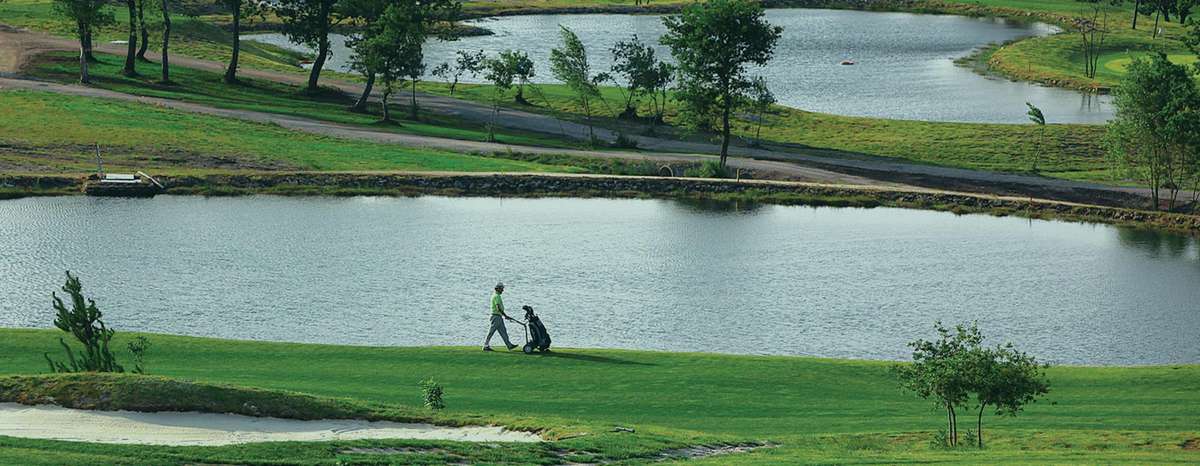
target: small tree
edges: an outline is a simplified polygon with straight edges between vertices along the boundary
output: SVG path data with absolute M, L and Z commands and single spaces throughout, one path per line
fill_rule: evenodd
M 669 63 L 658 61 L 650 74 L 646 74 L 645 91 L 651 98 L 654 113 L 651 118 L 651 125 L 647 132 L 654 135 L 657 125 L 664 122 L 666 107 L 668 102 L 670 86 L 674 79 L 676 68 Z
M 475 52 L 471 52 L 463 50 L 457 50 L 454 64 L 447 63 L 443 63 L 434 68 L 432 74 L 441 77 L 446 80 L 449 87 L 449 92 L 452 97 L 461 78 L 461 77 L 467 74 L 474 78 L 484 69 L 487 58 L 482 49 Z
M 1049 391 L 1049 385 L 1044 372 L 1048 366 L 1039 364 L 1035 358 L 1017 350 L 1010 344 L 990 349 L 978 349 L 973 351 L 974 356 L 972 364 L 972 389 L 976 394 L 978 410 L 977 415 L 977 448 L 983 448 L 983 437 L 982 420 L 985 409 L 989 406 L 993 407 L 997 415 L 1014 417 L 1020 413 L 1024 407 Z
M 145 18 L 145 14 L 149 0 L 135 0 L 139 38 L 138 49 L 136 53 L 136 58 L 141 61 L 147 62 L 145 55 L 148 50 L 149 34 L 146 24 Z M 152 2 L 149 8 L 154 8 Z
M 1102 8 L 1101 0 L 1081 0 L 1090 6 L 1090 10 L 1081 13 L 1072 19 L 1072 24 L 1080 35 L 1083 61 L 1084 61 L 1084 75 L 1088 78 L 1095 79 L 1098 68 L 1098 62 L 1108 31 L 1108 14 L 1106 9 Z
M 613 57 L 613 63 L 611 67 L 613 82 L 622 88 L 624 100 L 624 109 L 618 118 L 634 120 L 638 117 L 637 113 L 638 99 L 646 90 L 652 80 L 657 62 L 654 49 L 640 41 L 635 34 L 630 39 L 617 42 L 610 50 Z
M 79 40 L 80 48 L 79 62 L 80 76 L 80 82 L 84 84 L 90 83 L 90 76 L 88 70 L 89 61 L 95 59 L 91 56 L 92 38 L 94 31 L 115 21 L 113 14 L 106 6 L 107 2 L 103 0 L 54 0 L 54 10 L 56 14 L 69 20 L 74 23 L 74 33 Z
M 586 50 L 582 42 L 574 32 L 564 26 L 560 25 L 561 47 L 552 49 L 550 59 L 552 72 L 555 78 L 563 82 L 575 93 L 577 102 L 582 106 L 589 131 L 589 141 L 595 142 L 596 138 L 591 120 L 591 103 L 600 96 L 598 83 L 607 79 L 607 75 L 592 76 Z
M 913 349 L 913 364 L 894 366 L 893 370 L 899 378 L 902 388 L 913 392 L 922 398 L 934 400 L 937 405 L 945 410 L 947 418 L 948 446 L 958 446 L 957 410 L 969 400 L 973 380 L 970 368 L 982 341 L 982 336 L 976 324 L 968 326 L 958 325 L 952 330 L 937 322 L 934 327 L 940 337 L 936 341 L 916 340 L 907 345 Z
M 516 56 L 517 52 L 506 50 L 500 54 L 499 58 L 488 59 L 485 64 L 485 77 L 493 86 L 493 111 L 487 127 L 488 131 L 488 141 L 495 141 L 495 121 L 499 112 L 500 96 L 512 87 L 514 79 L 514 68 L 511 57 Z
M 667 30 L 660 41 L 669 47 L 679 67 L 679 84 L 677 92 L 691 113 L 706 122 L 711 121 L 715 113 L 721 124 L 722 142 L 720 156 L 720 167 L 725 168 L 731 135 L 731 119 L 734 108 L 744 100 L 744 93 L 752 86 L 746 71 L 747 65 L 764 65 L 772 58 L 774 48 L 782 32 L 782 28 L 770 25 L 764 18 L 764 9 L 760 2 L 749 0 L 711 0 L 703 3 L 694 3 L 685 8 L 680 15 L 664 17 L 663 22 Z
M 777 102 L 775 97 L 768 87 L 764 78 L 760 77 L 756 77 L 753 81 L 749 92 L 750 102 L 753 109 L 756 115 L 756 120 L 755 145 L 761 145 L 761 130 L 767 114 L 771 106 Z
M 422 391 L 423 401 L 424 406 L 434 411 L 439 411 L 445 408 L 444 398 L 444 387 L 433 379 L 429 378 L 422 381 L 419 385 Z
M 1043 113 L 1039 108 L 1028 102 L 1025 102 L 1028 108 L 1027 115 L 1030 121 L 1039 127 L 1039 138 L 1037 146 L 1035 149 L 1032 164 L 1032 172 L 1038 172 L 1038 164 L 1045 137 L 1045 129 L 1046 121 Z
M 517 90 L 514 100 L 517 103 L 523 105 L 529 105 L 529 103 L 525 98 L 523 92 L 525 87 L 535 75 L 535 67 L 533 62 L 525 52 L 517 51 L 507 51 L 502 53 L 502 59 L 508 61 L 508 65 L 511 69 Z
M 149 339 L 144 336 L 137 336 L 135 339 L 127 343 L 127 347 L 134 359 L 134 366 L 133 373 L 141 374 L 145 374 L 145 355 L 151 345 Z
M 161 83 L 166 84 L 170 84 L 169 61 L 169 45 L 171 30 L 171 25 L 170 14 L 168 4 L 168 0 L 161 0 L 159 9 L 162 15 L 162 23 L 163 29 L 162 36 L 161 59 L 160 63 L 161 71 Z
M 80 280 L 68 272 L 66 282 L 61 289 L 68 295 L 71 303 L 70 309 L 58 295 L 52 292 L 53 304 L 56 314 L 54 325 L 61 330 L 70 334 L 83 346 L 83 351 L 77 354 L 63 338 L 58 339 L 66 354 L 66 362 L 53 361 L 47 352 L 44 356 L 53 372 L 124 372 L 109 348 L 109 343 L 116 332 L 102 323 L 102 314 L 97 308 L 94 301 L 83 296 Z

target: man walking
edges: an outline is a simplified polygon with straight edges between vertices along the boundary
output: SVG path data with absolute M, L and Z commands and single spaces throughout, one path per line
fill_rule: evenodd
M 515 320 L 505 314 L 502 298 L 501 296 L 504 290 L 504 283 L 497 283 L 491 298 L 491 325 L 483 349 L 485 351 L 494 351 L 490 346 L 490 341 L 495 333 L 499 333 L 509 351 L 517 347 L 517 345 L 511 343 L 505 326 L 504 320 Z

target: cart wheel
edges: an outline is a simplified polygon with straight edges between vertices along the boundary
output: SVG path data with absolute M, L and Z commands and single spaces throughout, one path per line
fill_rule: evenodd
M 530 343 L 531 344 L 526 344 L 523 348 L 523 352 L 526 354 L 532 354 L 534 350 L 534 346 Z

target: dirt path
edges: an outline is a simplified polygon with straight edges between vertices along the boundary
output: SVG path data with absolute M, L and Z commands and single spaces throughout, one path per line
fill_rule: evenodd
M 301 420 L 194 412 L 149 412 L 81 410 L 50 405 L 28 406 L 11 403 L 0 403 L 0 435 L 14 437 L 103 443 L 182 446 L 212 446 L 275 441 L 323 441 L 369 439 L 408 439 L 477 442 L 542 442 L 543 438 L 533 433 L 507 430 L 501 427 L 448 427 L 423 424 L 354 420 Z
M 770 172 L 791 179 L 849 184 L 903 185 L 1113 205 L 1126 205 L 1143 202 L 1149 193 L 1147 189 L 1119 187 L 1026 175 L 915 164 L 894 159 L 854 154 L 841 155 L 793 149 L 773 150 L 733 147 L 732 167 Z M 487 152 L 510 150 L 533 153 L 562 153 L 575 155 L 670 161 L 697 160 L 701 154 L 717 154 L 720 148 L 714 144 L 673 140 L 635 135 L 640 148 L 659 153 L 561 150 L 395 134 L 312 120 L 253 112 L 218 109 L 157 99 L 133 98 L 119 94 L 75 86 L 45 85 L 8 80 L 0 84 L 6 87 L 31 88 L 63 93 L 149 102 L 189 111 L 279 124 L 288 128 L 320 134 L 467 152 Z M 33 54 L 53 50 L 76 50 L 74 41 L 39 33 L 10 31 L 0 29 L 0 56 L 15 54 L 18 67 L 8 70 L 12 74 Z M 588 128 L 584 125 L 539 114 L 503 108 L 497 121 L 504 127 L 587 140 Z M 491 108 L 482 104 L 440 96 L 420 95 L 423 109 L 483 124 L 491 119 Z M 304 74 L 245 69 L 238 72 L 243 76 L 302 85 L 306 78 Z M 223 71 L 224 63 L 172 56 L 172 64 L 218 72 Z M 354 94 L 361 92 L 360 84 L 324 78 L 322 84 Z M 602 140 L 615 141 L 615 132 L 597 127 L 596 133 Z M 120 54 L 125 50 L 110 44 L 102 44 L 98 50 Z

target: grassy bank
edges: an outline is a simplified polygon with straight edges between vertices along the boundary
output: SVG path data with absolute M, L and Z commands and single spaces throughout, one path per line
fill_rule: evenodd
M 0 107 L 22 118 L 9 118 L 0 128 L 0 171 L 11 173 L 80 173 L 94 171 L 93 146 L 102 145 L 106 165 L 112 169 L 150 169 L 168 173 L 204 173 L 217 171 L 298 169 L 319 170 L 553 171 L 582 171 L 575 168 L 401 146 L 324 137 L 284 129 L 276 126 L 195 114 L 140 104 L 26 91 L 2 91 L 0 95 Z
M 474 348 L 373 348 L 214 340 L 151 334 L 154 349 L 148 358 L 152 374 L 219 384 L 299 392 L 365 404 L 419 406 L 418 380 L 433 376 L 446 385 L 447 416 L 469 414 L 531 425 L 556 424 L 563 430 L 608 431 L 615 425 L 634 427 L 639 440 L 612 435 L 587 441 L 605 454 L 692 441 L 769 441 L 779 445 L 746 454 L 710 458 L 701 464 L 769 464 L 807 462 L 1018 462 L 1101 463 L 1195 462 L 1200 451 L 1184 448 L 1198 434 L 1195 420 L 1200 418 L 1200 394 L 1190 389 L 1200 382 L 1200 366 L 1125 368 L 1060 367 L 1049 371 L 1052 395 L 1015 419 L 987 416 L 985 427 L 992 442 L 986 450 L 946 450 L 929 447 L 930 434 L 943 420 L 933 405 L 900 392 L 888 372 L 889 363 L 805 358 L 568 349 L 545 356 L 481 352 Z M 70 461 L 77 455 L 95 462 L 153 454 L 153 458 L 221 459 L 226 462 L 259 462 L 274 454 L 284 461 L 311 453 L 311 463 L 333 463 L 338 449 L 311 444 L 217 448 L 83 447 L 68 443 L 0 439 L 0 459 L 39 455 L 47 463 Z M 0 375 L 44 372 L 42 351 L 57 351 L 57 331 L 0 330 Z M 536 387 L 529 387 L 522 374 L 538 374 Z M 122 349 L 127 335 L 122 334 L 115 343 Z M 549 451 L 561 445 L 554 443 L 537 448 Z
M 1039 158 L 1039 173 L 1045 176 L 1112 183 L 1114 180 L 1100 143 L 1105 128 L 1096 125 L 1048 124 L 1044 133 L 1033 125 L 931 122 L 842 116 L 810 112 L 782 106 L 773 106 L 760 133 L 767 146 L 783 150 L 801 150 L 819 155 L 853 157 L 857 154 L 898 159 L 918 163 L 973 169 L 1012 172 L 1029 172 L 1035 157 Z M 583 122 L 582 110 L 566 86 L 551 84 L 537 85 L 538 91 L 526 93 L 533 106 L 515 104 L 509 93 L 501 98 L 505 106 Z M 604 101 L 593 107 L 593 120 L 597 125 L 634 134 L 645 133 L 650 125 L 617 119 L 623 104 L 621 90 L 605 86 L 601 91 Z M 669 127 L 659 126 L 658 133 L 664 137 L 715 142 L 714 135 L 689 131 L 676 126 L 680 122 L 679 107 L 672 101 L 668 106 L 665 118 Z M 494 96 L 491 85 L 459 84 L 454 97 L 490 104 Z M 753 141 L 757 126 L 748 114 L 739 114 L 734 125 L 735 144 L 746 145 Z M 448 88 L 444 83 L 424 82 L 421 90 L 448 96 Z M 640 114 L 650 115 L 649 102 L 643 102 Z

